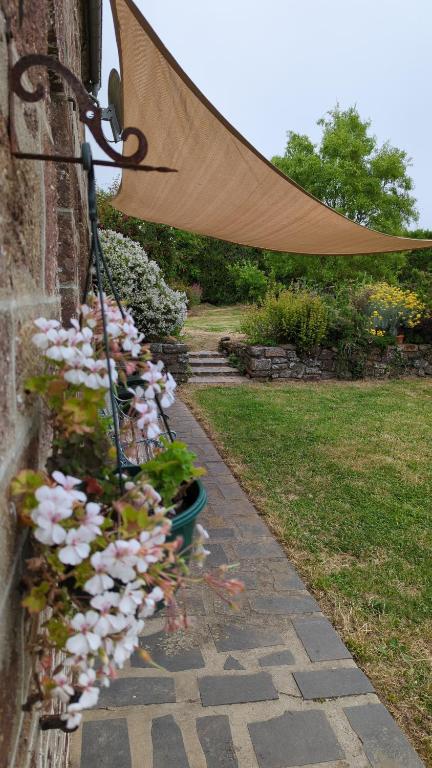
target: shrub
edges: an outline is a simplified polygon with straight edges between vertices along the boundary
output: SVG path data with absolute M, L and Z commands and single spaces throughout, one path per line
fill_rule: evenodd
M 184 323 L 186 316 L 186 297 L 184 293 L 171 289 L 166 283 L 159 267 L 154 261 L 150 260 L 139 244 L 119 233 L 109 230 L 101 230 L 100 235 L 101 244 L 115 284 L 123 302 L 133 311 L 137 326 L 147 340 L 178 333 Z M 104 287 L 109 293 L 109 284 L 104 276 Z
M 260 270 L 258 266 L 251 261 L 248 260 L 241 263 L 237 263 L 230 266 L 229 270 L 234 284 L 237 300 L 254 303 L 262 301 L 267 293 L 269 285 L 267 276 Z
M 186 286 L 185 291 L 188 303 L 188 307 L 191 308 L 197 306 L 201 303 L 203 290 L 201 286 L 197 283 L 191 284 L 193 285 Z
M 291 343 L 296 345 L 300 350 L 309 351 L 322 342 L 326 335 L 328 324 L 328 311 L 326 305 L 320 297 L 305 291 L 296 292 L 287 290 L 281 292 L 277 298 L 272 295 L 267 296 L 262 305 L 251 310 L 242 324 L 242 329 L 250 343 L 267 344 L 274 345 L 284 343 Z
M 384 282 L 365 287 L 355 298 L 355 304 L 369 319 L 369 333 L 375 336 L 396 335 L 399 327 L 412 328 L 418 324 L 425 315 L 425 305 L 414 292 L 406 290 Z

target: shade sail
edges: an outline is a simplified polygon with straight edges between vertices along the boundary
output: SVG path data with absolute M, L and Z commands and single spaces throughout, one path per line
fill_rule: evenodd
M 395 237 L 376 232 L 356 224 L 320 202 L 277 169 L 226 121 L 186 75 L 131 0 L 111 0 L 117 35 L 123 87 L 124 125 L 138 127 L 148 138 L 149 152 L 144 163 L 173 167 L 179 172 L 166 174 L 123 171 L 121 187 L 114 201 L 115 207 L 128 215 L 241 244 L 272 250 L 306 254 L 341 255 L 391 252 L 432 246 L 432 241 Z M 136 147 L 132 137 L 125 145 L 125 154 L 131 154 Z

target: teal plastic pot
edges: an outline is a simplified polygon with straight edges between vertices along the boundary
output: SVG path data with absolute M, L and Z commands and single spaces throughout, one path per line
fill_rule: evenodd
M 168 540 L 172 541 L 181 536 L 183 540 L 182 550 L 188 550 L 185 556 L 188 560 L 190 553 L 190 549 L 193 539 L 196 520 L 199 515 L 206 505 L 207 501 L 207 495 L 201 480 L 195 480 L 191 485 L 187 492 L 186 499 L 188 504 L 187 508 L 172 520 L 171 534 Z

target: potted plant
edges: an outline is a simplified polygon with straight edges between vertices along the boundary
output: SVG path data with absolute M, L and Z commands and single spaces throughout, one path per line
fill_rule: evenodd
M 143 378 L 142 392 L 135 393 L 132 405 L 138 427 L 144 436 L 160 434 L 158 415 L 154 400 L 157 393 L 166 407 L 173 403 L 175 383 L 153 364 L 130 314 L 122 312 L 108 299 L 93 298 L 83 305 L 80 320 L 72 320 L 69 328 L 63 328 L 58 321 L 38 318 L 33 341 L 40 351 L 46 368 L 27 382 L 29 391 L 42 397 L 51 417 L 53 445 L 46 471 L 22 470 L 13 482 L 11 490 L 22 524 L 30 529 L 33 550 L 22 581 L 26 593 L 22 603 L 35 618 L 31 644 L 34 660 L 33 687 L 24 709 L 54 701 L 55 713 L 41 717 L 41 727 L 60 727 L 68 732 L 79 727 L 83 710 L 97 705 L 100 685 L 108 685 L 138 646 L 138 638 L 146 620 L 161 605 L 167 606 L 169 628 L 178 627 L 181 621 L 176 611 L 176 592 L 189 578 L 183 551 L 202 565 L 208 536 L 199 524 L 194 537 L 194 523 L 206 500 L 193 457 L 182 442 L 164 446 L 147 467 L 136 467 L 133 476 L 127 476 L 119 465 L 111 437 L 117 414 L 106 414 L 106 402 L 112 384 L 139 369 Z M 243 589 L 239 582 L 221 575 L 203 573 L 203 580 L 230 596 Z M 191 556 L 192 537 L 196 546 Z

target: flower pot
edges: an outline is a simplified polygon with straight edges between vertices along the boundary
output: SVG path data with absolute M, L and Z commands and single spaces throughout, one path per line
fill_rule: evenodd
M 172 523 L 171 534 L 168 540 L 172 541 L 180 536 L 183 538 L 182 550 L 188 550 L 185 556 L 187 561 L 190 555 L 190 549 L 193 539 L 196 519 L 207 503 L 207 494 L 200 480 L 195 480 L 188 489 L 186 496 L 186 508 L 172 519 Z
M 397 335 L 396 336 L 396 342 L 399 346 L 403 344 L 404 342 L 404 334 L 399 334 Z

